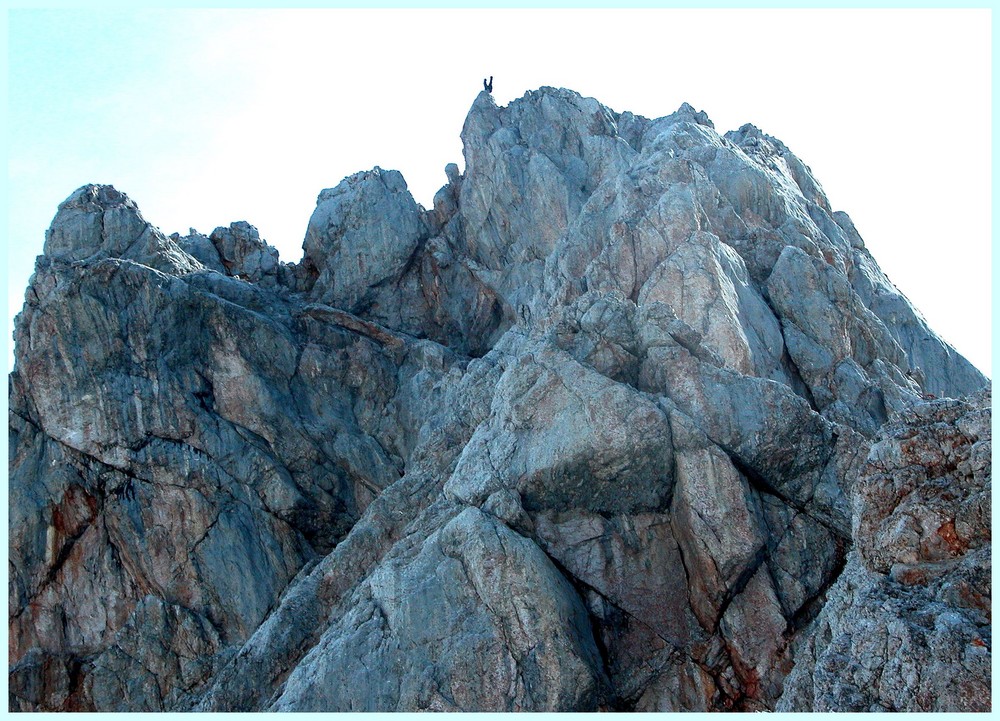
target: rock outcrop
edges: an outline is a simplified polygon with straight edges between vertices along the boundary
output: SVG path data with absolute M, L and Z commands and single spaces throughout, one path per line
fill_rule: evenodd
M 780 142 L 749 125 L 724 135 L 690 105 L 658 120 L 618 112 L 569 91 L 543 87 L 501 109 L 485 91 L 475 100 L 463 129 L 465 174 L 452 164 L 430 211 L 414 203 L 399 172 L 376 169 L 351 176 L 319 196 L 299 263 L 285 265 L 248 222 L 168 238 L 144 220 L 129 197 L 108 186 L 85 186 L 60 205 L 16 323 L 16 366 L 10 377 L 10 706 L 12 710 L 399 711 L 981 709 L 989 687 L 989 395 L 925 403 L 921 397 L 961 398 L 989 382 L 933 332 L 876 265 L 846 213 L 835 212 L 809 169 Z
M 835 583 L 787 681 L 779 707 L 788 710 L 810 708 L 819 711 L 989 711 L 991 667 L 991 394 L 987 390 L 965 400 L 940 400 L 918 405 L 883 427 L 852 490 L 855 545 L 842 575 Z

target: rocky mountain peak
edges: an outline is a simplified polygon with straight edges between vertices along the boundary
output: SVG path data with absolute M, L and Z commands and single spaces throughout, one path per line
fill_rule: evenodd
M 15 326 L 16 364 L 10 379 L 10 701 L 12 710 L 369 710 L 983 710 L 989 670 L 989 382 L 939 337 L 879 269 L 847 214 L 833 209 L 810 169 L 782 143 L 749 124 L 720 136 L 706 114 L 686 103 L 663 119 L 618 112 L 569 90 L 543 87 L 502 107 L 485 91 L 476 96 L 462 130 L 465 171 L 450 163 L 430 211 L 415 203 L 400 172 L 374 167 L 319 192 L 298 263 L 284 263 L 248 221 L 168 238 L 143 219 L 134 202 L 110 186 L 84 186 L 59 206 Z M 879 642 L 905 650 L 877 679 L 869 672 Z M 912 678 L 942 679 L 928 696 Z
M 688 103 L 684 102 L 673 115 L 679 118 L 683 118 L 689 121 L 714 129 L 715 126 L 704 111 L 698 111 Z
M 62 203 L 46 234 L 43 254 L 48 258 L 71 262 L 92 261 L 101 257 L 130 259 L 169 273 L 183 273 L 198 268 L 198 263 L 180 249 L 157 229 L 144 220 L 135 202 L 112 186 L 91 184 L 79 188 Z

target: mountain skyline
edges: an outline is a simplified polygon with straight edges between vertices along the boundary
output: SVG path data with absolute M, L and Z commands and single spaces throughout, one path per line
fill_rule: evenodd
M 487 75 L 495 75 L 495 96 L 502 105 L 543 84 L 573 87 L 608 105 L 658 118 L 686 102 L 707 112 L 722 132 L 749 122 L 782 139 L 821 178 L 834 206 L 849 213 L 893 280 L 940 333 L 989 375 L 990 329 L 989 154 L 934 151 L 924 124 L 942 114 L 960 119 L 958 142 L 989 143 L 988 26 L 975 11 L 347 11 L 12 11 L 10 23 L 11 131 L 8 267 L 8 323 L 21 306 L 27 280 L 55 206 L 84 182 L 106 182 L 130 194 L 165 232 L 210 231 L 238 220 L 249 221 L 289 262 L 298 260 L 313 197 L 348 175 L 377 166 L 399 169 L 417 200 L 428 208 L 450 161 L 464 169 L 457 125 Z M 475 35 L 470 59 L 455 64 L 450 39 Z M 629 55 L 582 53 L 582 48 L 612 46 L 628 36 Z M 508 53 L 503 39 L 520 35 L 525 52 Z M 708 52 L 715 42 L 727 53 Z

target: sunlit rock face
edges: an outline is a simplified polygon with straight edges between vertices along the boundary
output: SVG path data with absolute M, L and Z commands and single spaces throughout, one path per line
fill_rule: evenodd
M 541 88 L 502 108 L 482 92 L 464 122 L 465 173 L 452 164 L 430 210 L 415 204 L 400 173 L 374 168 L 320 192 L 298 263 L 286 265 L 246 221 L 201 234 L 165 236 L 142 218 L 134 201 L 110 186 L 84 186 L 60 205 L 16 323 L 16 366 L 10 377 L 9 679 L 11 710 L 204 711 L 981 710 L 988 707 L 990 652 L 989 398 L 986 379 L 934 333 L 879 269 L 847 215 L 833 209 L 806 165 L 780 142 L 750 125 L 722 135 L 692 106 L 655 120 L 613 110 L 565 89 Z

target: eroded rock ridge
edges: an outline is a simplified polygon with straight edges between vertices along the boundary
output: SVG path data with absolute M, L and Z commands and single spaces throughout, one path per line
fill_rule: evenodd
M 808 168 L 782 143 L 750 125 L 722 135 L 692 106 L 652 121 L 561 89 L 543 88 L 500 108 L 485 91 L 475 100 L 463 128 L 465 173 L 452 164 L 430 210 L 415 204 L 400 173 L 374 168 L 320 193 L 297 264 L 285 264 L 248 222 L 169 238 L 144 220 L 132 200 L 110 186 L 85 186 L 59 206 L 16 323 L 16 366 L 10 377 L 10 706 L 12 710 L 396 711 L 989 709 L 990 438 L 988 380 L 939 338 L 878 268 L 847 214 L 834 210 Z

